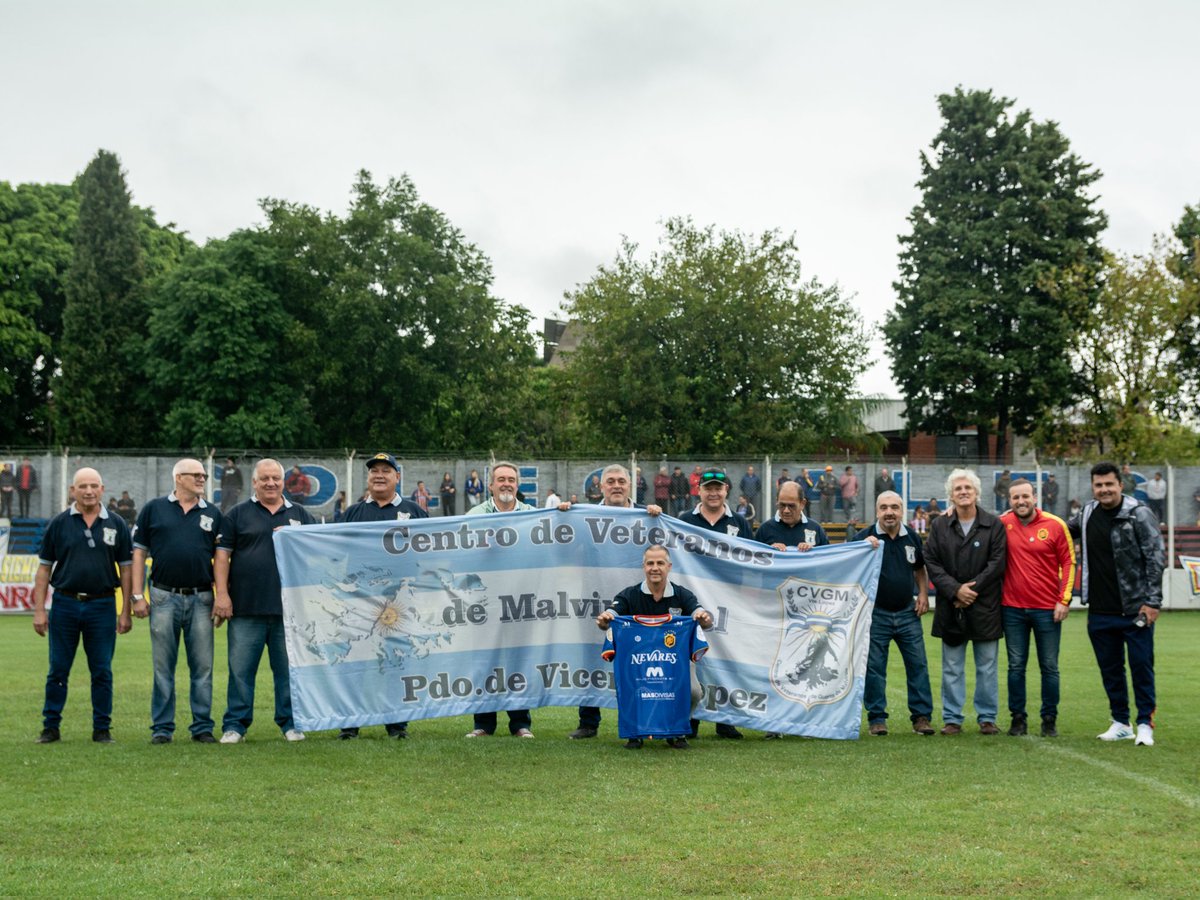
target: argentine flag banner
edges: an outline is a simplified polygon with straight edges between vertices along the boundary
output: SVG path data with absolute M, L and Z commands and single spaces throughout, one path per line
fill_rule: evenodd
M 650 543 L 668 547 L 673 566 L 668 579 L 692 591 L 715 621 L 705 635 L 711 649 L 695 670 L 704 694 L 694 714 L 699 719 L 789 734 L 838 739 L 857 739 L 873 604 L 883 555 L 864 541 L 803 552 L 786 552 L 639 510 L 580 505 L 566 511 L 550 510 L 279 529 L 273 536 L 281 582 L 294 715 L 298 729 L 311 731 L 541 706 L 616 706 L 612 667 L 600 659 L 604 634 L 593 621 L 621 589 L 642 582 L 641 555 Z

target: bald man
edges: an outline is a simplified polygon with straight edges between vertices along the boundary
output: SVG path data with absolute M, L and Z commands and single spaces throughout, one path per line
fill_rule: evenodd
M 33 594 L 34 607 L 33 626 L 37 635 L 49 637 L 49 664 L 43 713 L 44 727 L 36 742 L 45 744 L 60 741 L 60 727 L 68 690 L 68 678 L 81 640 L 91 675 L 94 743 L 112 743 L 111 720 L 113 694 L 112 662 L 116 635 L 129 632 L 132 626 L 129 598 L 131 594 L 132 548 L 129 529 L 122 518 L 105 510 L 102 501 L 104 489 L 100 473 L 86 466 L 74 473 L 72 505 L 52 519 L 43 535 Z M 114 591 L 119 585 L 126 600 L 118 616 Z M 48 614 L 46 607 L 48 589 L 53 588 L 53 604 Z

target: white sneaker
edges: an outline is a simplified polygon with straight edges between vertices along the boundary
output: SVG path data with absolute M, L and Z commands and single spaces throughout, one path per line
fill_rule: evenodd
M 1140 746 L 1154 746 L 1153 726 L 1147 723 L 1137 724 L 1135 745 Z
M 286 731 L 284 734 L 285 739 L 289 742 L 297 742 L 305 740 L 306 737 L 304 733 L 293 728 Z
M 244 739 L 243 735 L 235 731 L 225 731 L 219 741 L 222 744 L 234 744 L 242 742 Z
M 1113 721 L 1108 729 L 1104 733 L 1097 735 L 1098 739 L 1105 741 L 1116 741 L 1134 738 L 1134 732 L 1129 725 Z

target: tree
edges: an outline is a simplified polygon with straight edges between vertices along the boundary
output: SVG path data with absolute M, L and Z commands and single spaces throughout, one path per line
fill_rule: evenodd
M 117 156 L 101 149 L 79 180 L 80 201 L 71 266 L 67 274 L 60 376 L 54 382 L 54 411 L 58 439 L 61 443 L 98 447 L 145 446 L 151 412 L 135 399 L 139 396 L 139 354 L 146 316 L 143 294 L 143 256 L 135 214 Z
M 1174 335 L 1173 348 L 1177 354 L 1177 365 L 1181 384 L 1188 399 L 1182 407 L 1193 415 L 1200 414 L 1200 203 L 1196 206 L 1185 206 L 1184 213 L 1173 232 L 1180 245 L 1167 262 L 1171 272 L 1183 287 L 1180 299 L 1183 306 L 1180 324 Z
M 1157 238 L 1150 256 L 1111 257 L 1104 273 L 1102 294 L 1072 344 L 1072 358 L 1080 394 L 1078 401 L 1048 416 L 1033 433 L 1034 443 L 1045 453 L 1061 457 L 1099 455 L 1122 459 L 1167 460 L 1181 464 L 1200 460 L 1200 442 L 1196 433 L 1179 422 L 1189 403 L 1181 390 L 1183 375 L 1179 365 L 1179 334 L 1189 318 L 1188 285 L 1172 273 L 1173 256 L 1164 240 Z
M 1071 338 L 1083 325 L 1099 291 L 1103 258 L 1098 238 L 1107 221 L 1087 192 L 1101 174 L 1074 155 L 1055 122 L 1035 122 L 1027 109 L 1010 116 L 1011 100 L 994 97 L 991 92 L 958 90 L 937 98 L 944 124 L 932 144 L 932 155 L 921 153 L 921 202 L 908 217 L 912 232 L 901 238 L 899 301 L 883 325 L 894 376 L 906 401 L 906 414 L 911 428 L 942 434 L 975 423 L 984 448 L 990 433 L 997 433 L 996 459 L 1004 459 L 1007 429 L 1028 435 L 1046 411 L 1070 403 L 1076 389 L 1068 354 Z
M 856 440 L 861 434 L 860 405 L 853 399 L 855 375 L 866 349 L 862 321 L 838 288 L 803 280 L 795 240 L 772 230 L 756 237 L 695 226 L 689 219 L 676 218 L 666 221 L 661 249 L 645 261 L 637 259 L 637 245 L 625 240 L 615 260 L 566 297 L 564 308 L 582 334 L 578 348 L 565 357 L 567 369 L 595 448 L 614 453 L 750 454 L 815 450 L 837 439 Z

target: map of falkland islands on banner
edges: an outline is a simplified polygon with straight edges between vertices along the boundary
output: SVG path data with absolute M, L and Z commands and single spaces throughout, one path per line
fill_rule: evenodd
M 555 510 L 281 529 L 274 536 L 281 578 L 295 720 L 304 731 L 552 705 L 616 707 L 612 670 L 600 657 L 604 636 L 593 620 L 621 589 L 642 581 L 641 554 L 650 543 L 667 545 L 674 565 L 669 579 L 693 591 L 716 621 L 705 635 L 711 649 L 695 670 L 705 691 L 696 718 L 782 733 L 840 739 L 858 738 L 870 622 L 882 557 L 866 541 L 790 554 L 639 511 L 582 505 L 565 512 Z

